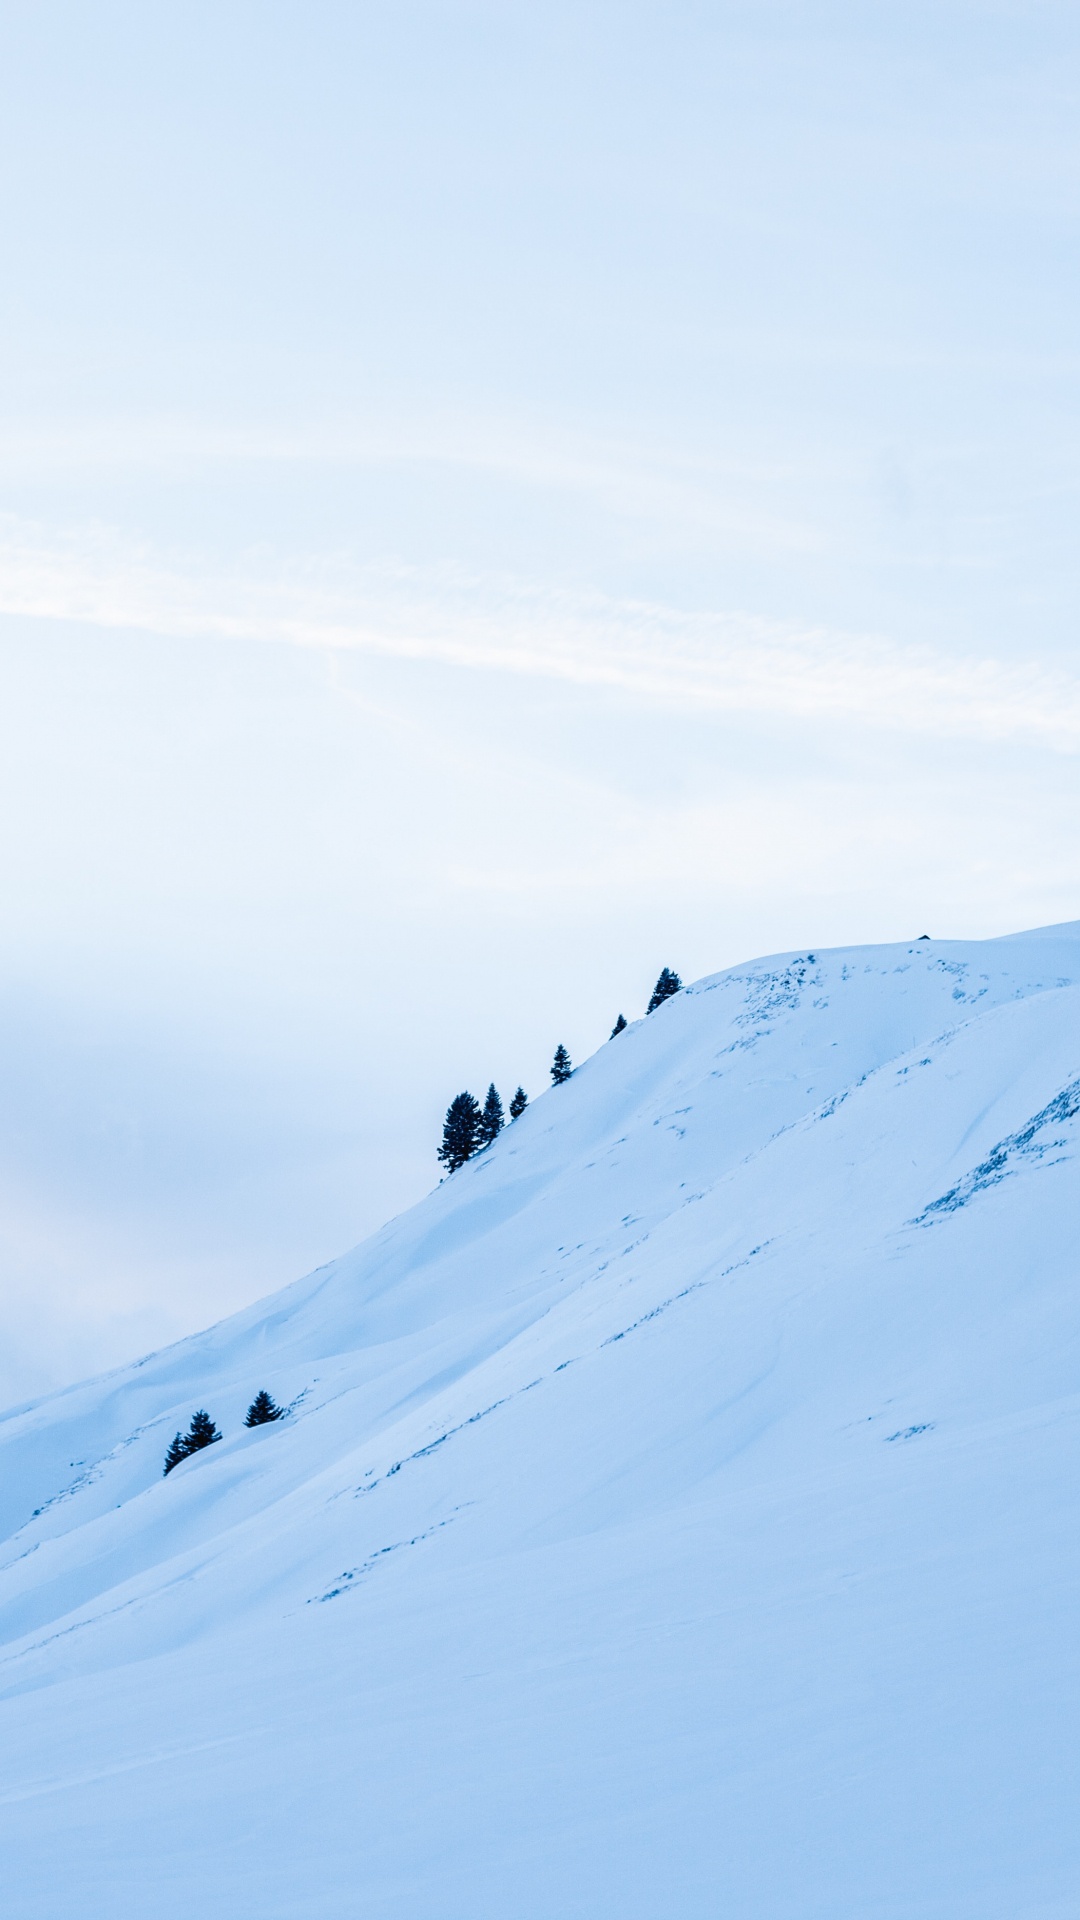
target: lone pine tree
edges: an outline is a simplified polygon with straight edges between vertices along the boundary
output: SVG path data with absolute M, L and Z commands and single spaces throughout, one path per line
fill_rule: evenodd
M 646 1012 L 650 1014 L 667 999 L 681 990 L 682 982 L 677 973 L 665 966 L 658 979 Z
M 215 1424 L 204 1410 L 200 1410 L 193 1414 L 188 1433 L 184 1438 L 188 1453 L 193 1453 L 216 1442 L 222 1437 Z
M 504 1126 L 504 1114 L 501 1098 L 492 1082 L 487 1092 L 480 1120 L 479 1134 L 481 1147 L 490 1146 Z
M 477 1150 L 480 1143 L 481 1113 L 479 1105 L 471 1093 L 465 1091 L 456 1096 L 447 1111 L 444 1124 L 442 1145 L 437 1156 L 451 1174 L 465 1163 Z
M 627 1022 L 623 1014 L 620 1013 L 609 1037 L 612 1039 L 626 1028 Z
M 192 1417 L 188 1432 L 183 1435 L 178 1431 L 167 1451 L 163 1470 L 166 1475 L 185 1458 L 222 1438 L 215 1424 L 204 1410 L 198 1410 Z
M 511 1121 L 516 1120 L 524 1111 L 528 1103 L 527 1096 L 523 1088 L 519 1085 L 509 1103 L 509 1113 Z
M 260 1390 L 247 1410 L 244 1423 L 245 1427 L 251 1428 L 278 1420 L 282 1417 L 284 1409 L 278 1406 L 266 1390 Z
M 556 1050 L 551 1070 L 551 1077 L 554 1085 L 561 1085 L 571 1077 L 572 1069 L 570 1057 L 565 1046 L 561 1042 Z

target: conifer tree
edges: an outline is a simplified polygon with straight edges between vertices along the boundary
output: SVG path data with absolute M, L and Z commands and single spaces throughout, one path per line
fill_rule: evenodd
M 509 1104 L 509 1112 L 511 1121 L 515 1120 L 525 1111 L 528 1101 L 524 1089 L 519 1085 Z
M 447 1111 L 444 1124 L 442 1145 L 437 1156 L 446 1166 L 449 1173 L 453 1173 L 476 1152 L 480 1141 L 481 1112 L 478 1103 L 467 1090 L 455 1097 Z
M 215 1424 L 204 1410 L 199 1410 L 193 1414 L 188 1432 L 184 1439 L 185 1448 L 189 1454 L 202 1449 L 217 1441 L 222 1437 Z
M 479 1129 L 480 1147 L 486 1147 L 493 1143 L 505 1124 L 502 1102 L 493 1082 L 488 1089 L 481 1116 Z
M 620 1013 L 609 1037 L 612 1039 L 627 1027 L 627 1022 L 623 1014 Z
M 568 1052 L 565 1046 L 561 1042 L 556 1050 L 551 1071 L 552 1080 L 554 1085 L 561 1085 L 570 1078 L 573 1070 Z
M 166 1476 L 184 1459 L 188 1457 L 189 1449 L 181 1433 L 178 1430 L 166 1453 L 163 1472 Z
M 244 1422 L 245 1427 L 251 1428 L 278 1420 L 283 1416 L 284 1409 L 278 1406 L 269 1393 L 265 1390 L 260 1390 L 249 1407 Z
M 682 982 L 678 974 L 665 966 L 658 979 L 646 1012 L 650 1014 L 655 1010 L 667 999 L 677 993 L 682 988 Z

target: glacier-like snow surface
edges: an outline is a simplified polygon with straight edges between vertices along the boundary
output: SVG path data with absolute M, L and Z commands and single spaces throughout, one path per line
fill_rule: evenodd
M 0 1904 L 5 1920 L 237 1920 L 578 1920 L 1074 1920 L 1080 1909 L 1078 1784 L 1080 923 L 992 942 L 941 942 L 784 955 L 699 981 L 609 1043 L 479 1157 L 356 1251 L 206 1334 L 0 1419 Z M 197 1407 L 207 1407 L 226 1438 L 162 1479 L 164 1448 Z M 290 1409 L 280 1424 L 245 1431 L 242 1413 L 261 1386 Z

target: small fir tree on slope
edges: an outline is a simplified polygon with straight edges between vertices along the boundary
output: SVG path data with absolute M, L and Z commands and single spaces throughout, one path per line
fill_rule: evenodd
M 445 1165 L 449 1173 L 453 1173 L 476 1152 L 480 1143 L 481 1112 L 478 1103 L 470 1093 L 466 1091 L 456 1096 L 447 1111 L 444 1124 L 442 1145 L 437 1156 Z
M 221 1439 L 221 1434 L 208 1414 L 203 1410 L 198 1410 L 192 1417 L 188 1433 L 185 1437 L 186 1445 L 189 1453 L 193 1453 L 206 1447 Z
M 683 983 L 677 973 L 665 966 L 658 979 L 647 1009 L 649 1015 L 660 1006 L 664 1001 L 680 991 Z
M 167 1452 L 163 1471 L 165 1476 L 184 1459 L 221 1439 L 221 1434 L 205 1410 L 200 1410 L 193 1414 L 187 1434 L 176 1434 Z
M 479 1133 L 481 1147 L 486 1147 L 493 1143 L 504 1126 L 504 1113 L 501 1099 L 493 1083 L 490 1083 L 481 1116 Z
M 627 1022 L 623 1014 L 620 1013 L 609 1037 L 611 1040 L 627 1028 Z
M 260 1390 L 249 1407 L 244 1422 L 245 1427 L 251 1428 L 278 1420 L 283 1416 L 284 1409 L 278 1406 L 266 1390 Z
M 511 1099 L 509 1106 L 509 1113 L 511 1121 L 515 1121 L 525 1111 L 528 1101 L 524 1089 L 519 1085 Z
M 565 1046 L 560 1043 L 556 1050 L 551 1070 L 551 1077 L 554 1085 L 561 1085 L 571 1077 L 573 1071 L 569 1054 Z

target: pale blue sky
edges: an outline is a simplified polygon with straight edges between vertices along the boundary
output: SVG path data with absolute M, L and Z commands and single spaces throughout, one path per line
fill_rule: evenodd
M 769 948 L 933 933 L 988 934 L 1080 912 L 1077 605 L 1080 16 L 1071 5 L 446 5 L 228 4 L 0 7 L 0 915 L 0 1397 L 22 1393 L 172 1336 L 327 1258 L 426 1188 L 446 1100 L 463 1085 L 541 1088 L 556 1040 L 581 1056 L 643 1003 L 662 963 L 693 976 Z

